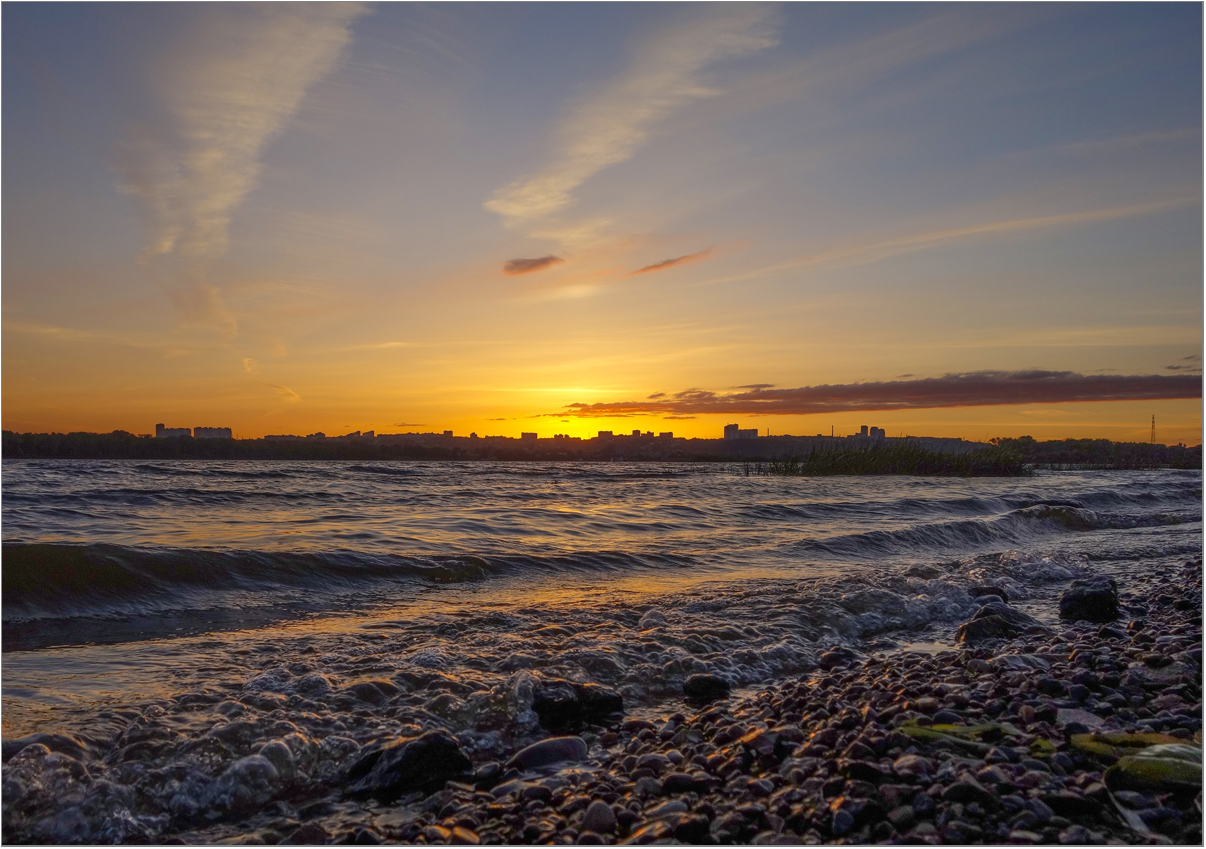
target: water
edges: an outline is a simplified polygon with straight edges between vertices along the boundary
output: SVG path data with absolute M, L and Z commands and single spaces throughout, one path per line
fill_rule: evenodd
M 633 711 L 674 703 L 686 675 L 707 670 L 744 687 L 812 668 L 819 650 L 837 642 L 873 649 L 942 641 L 977 608 L 967 589 L 985 584 L 1004 588 L 1023 609 L 1049 620 L 1059 593 L 1074 576 L 1106 571 L 1121 580 L 1201 556 L 1201 472 L 1050 472 L 1025 479 L 825 478 L 745 477 L 738 466 L 680 464 L 9 461 L 3 464 L 3 734 L 6 741 L 36 732 L 70 732 L 108 762 L 196 768 L 211 776 L 220 764 L 197 766 L 189 745 L 232 717 L 276 710 L 306 736 L 358 743 L 426 725 L 448 728 L 476 760 L 493 757 L 537 730 L 521 696 L 531 675 L 597 682 L 620 691 Z M 171 743 L 129 752 L 121 747 L 133 724 L 160 723 Z M 394 688 L 386 704 L 368 706 L 356 695 L 365 680 Z M 337 742 L 328 761 L 315 762 L 315 776 L 339 761 Z

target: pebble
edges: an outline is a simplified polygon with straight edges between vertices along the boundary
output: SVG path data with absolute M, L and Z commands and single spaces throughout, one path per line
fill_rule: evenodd
M 602 835 L 612 833 L 616 830 L 617 822 L 615 814 L 611 806 L 601 800 L 595 800 L 587 807 L 582 823 L 582 828 Z

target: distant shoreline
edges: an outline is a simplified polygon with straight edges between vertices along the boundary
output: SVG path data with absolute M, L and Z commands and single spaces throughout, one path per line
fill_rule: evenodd
M 213 439 L 187 437 L 156 438 L 119 431 L 108 433 L 32 434 L 3 431 L 2 459 L 128 460 L 433 461 L 725 462 L 776 461 L 805 457 L 816 451 L 845 451 L 907 445 L 938 454 L 961 455 L 994 447 L 986 443 L 930 437 L 866 438 L 776 436 L 740 439 L 693 439 L 646 435 L 623 435 L 589 438 L 518 439 L 506 437 L 457 437 L 440 434 L 403 434 L 317 438 Z M 1027 438 L 997 440 L 998 446 L 1020 453 L 1022 461 L 1038 468 L 1097 468 L 1101 469 L 1202 468 L 1201 446 L 1186 447 L 1090 440 L 1038 441 Z

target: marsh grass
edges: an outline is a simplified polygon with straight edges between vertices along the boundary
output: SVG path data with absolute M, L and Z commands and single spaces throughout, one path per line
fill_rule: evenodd
M 854 475 L 900 475 L 966 477 L 1017 477 L 1033 475 L 1033 468 L 1024 462 L 1021 451 L 995 446 L 963 454 L 948 454 L 928 451 L 915 444 L 897 444 L 851 448 L 818 448 L 803 457 L 792 456 L 769 461 L 743 464 L 745 475 L 802 476 Z

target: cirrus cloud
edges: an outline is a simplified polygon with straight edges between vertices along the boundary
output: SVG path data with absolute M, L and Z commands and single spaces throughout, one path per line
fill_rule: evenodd
M 181 279 L 175 299 L 187 317 L 224 325 L 233 333 L 233 318 L 222 304 L 219 290 L 205 281 L 206 264 L 225 253 L 232 215 L 258 183 L 263 152 L 297 111 L 308 88 L 333 70 L 351 37 L 350 25 L 368 9 L 359 3 L 307 4 L 250 4 L 213 10 L 188 44 L 178 45 L 172 60 L 156 82 L 163 108 L 162 119 L 132 131 L 114 166 L 122 178 L 120 190 L 141 200 L 150 235 L 142 259 L 171 254 L 184 264 L 175 268 Z
M 629 159 L 648 138 L 654 127 L 681 107 L 719 93 L 702 77 L 706 68 L 716 62 L 754 53 L 773 45 L 773 6 L 756 3 L 717 4 L 700 6 L 693 19 L 648 41 L 627 70 L 594 94 L 583 100 L 567 114 L 560 127 L 558 148 L 549 163 L 535 173 L 501 188 L 483 206 L 511 221 L 534 220 L 553 214 L 572 204 L 574 190 L 603 169 Z

